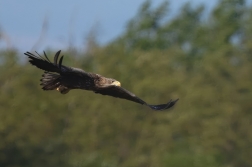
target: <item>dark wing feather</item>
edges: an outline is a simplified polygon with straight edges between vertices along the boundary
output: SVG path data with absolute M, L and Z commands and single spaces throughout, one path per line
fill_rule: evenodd
M 102 94 L 103 95 L 107 95 L 115 97 L 129 100 L 140 104 L 149 106 L 151 109 L 156 110 L 164 110 L 169 108 L 173 106 L 178 100 L 179 99 L 172 101 L 171 99 L 168 103 L 164 104 L 155 105 L 151 105 L 147 103 L 138 97 L 136 95 L 121 87 L 115 86 L 113 86 L 115 85 L 104 88 L 101 88 L 97 90 L 93 91 L 96 93 Z
M 28 52 L 24 53 L 24 54 L 29 57 L 30 60 L 29 61 L 31 64 L 43 70 L 51 72 L 55 72 L 60 73 L 60 69 L 55 64 L 51 63 L 46 55 L 45 54 L 45 58 L 44 58 L 37 53 L 37 55 L 35 55 L 29 52 Z
M 54 64 L 57 65 L 59 55 L 60 55 L 61 50 L 60 50 L 57 52 L 56 53 L 54 57 Z
M 59 73 L 63 75 L 76 75 L 81 76 L 86 75 L 90 76 L 88 75 L 90 74 L 81 69 L 77 68 L 69 67 L 62 65 L 63 59 L 64 56 L 62 56 L 61 55 L 60 60 L 59 57 L 61 51 L 60 50 L 55 54 L 54 58 L 54 62 L 52 63 L 47 56 L 45 52 L 44 51 L 44 56 L 46 57 L 40 56 L 36 51 L 37 55 L 35 55 L 32 53 L 28 52 L 24 53 L 25 55 L 29 57 L 30 60 L 29 61 L 31 64 L 45 71 L 50 72 L 55 72 Z M 58 60 L 59 58 L 59 61 Z
M 180 99 L 173 100 L 171 99 L 168 103 L 164 104 L 156 105 L 151 105 L 147 104 L 147 106 L 148 106 L 154 110 L 165 110 L 169 108 L 170 108 L 175 105 L 175 103 Z
M 64 57 L 63 55 L 60 59 L 59 64 L 58 68 L 59 67 L 60 70 L 62 67 L 63 56 Z
M 45 52 L 46 51 L 43 51 L 45 58 L 46 56 L 47 61 L 51 63 L 51 62 L 47 56 Z M 36 53 L 39 55 L 37 52 Z
M 103 95 L 107 95 L 119 98 L 125 99 L 138 103 L 142 104 L 146 104 L 145 102 L 132 93 L 121 87 L 116 86 L 112 85 L 110 86 L 109 86 L 105 88 L 101 88 L 97 90 L 93 91 L 96 93 L 102 94 Z
M 54 59 L 54 63 L 53 63 L 50 61 L 44 51 L 44 55 L 45 57 L 40 56 L 36 51 L 37 55 L 35 55 L 29 52 L 24 53 L 25 55 L 29 57 L 30 60 L 29 61 L 31 64 L 43 70 L 50 72 L 55 72 L 59 73 L 69 71 L 73 70 L 72 69 L 71 67 L 67 67 L 62 65 L 63 57 L 63 55 L 60 59 L 58 64 L 58 60 L 60 52 L 59 50 L 55 55 Z

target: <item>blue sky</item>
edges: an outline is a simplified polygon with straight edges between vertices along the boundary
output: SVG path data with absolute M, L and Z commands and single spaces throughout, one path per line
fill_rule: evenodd
M 0 47 L 3 48 L 13 47 L 17 49 L 21 52 L 30 51 L 34 47 L 40 36 L 43 22 L 47 17 L 47 29 L 41 42 L 36 49 L 38 51 L 46 50 L 48 48 L 56 49 L 57 50 L 66 48 L 69 44 L 70 38 L 73 45 L 79 48 L 83 48 L 85 45 L 85 38 L 92 28 L 96 27 L 98 34 L 98 39 L 101 44 L 105 44 L 115 38 L 125 30 L 125 27 L 128 20 L 135 16 L 140 6 L 146 0 L 71 0 L 53 1 L 45 0 L 41 1 L 27 0 L 2 0 L 0 3 L 0 28 L 4 35 L 2 40 L 0 40 Z M 173 16 L 183 4 L 189 0 L 170 0 L 170 12 Z M 217 0 L 208 1 L 202 0 L 190 0 L 191 3 L 196 6 L 203 3 L 207 4 L 208 9 L 211 9 L 216 4 Z M 157 6 L 163 2 L 163 0 L 152 0 L 153 7 Z

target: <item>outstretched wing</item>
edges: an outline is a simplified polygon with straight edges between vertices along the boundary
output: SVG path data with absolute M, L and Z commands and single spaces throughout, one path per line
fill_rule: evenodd
M 44 51 L 44 56 L 42 56 L 37 53 L 37 55 L 36 55 L 29 52 L 24 53 L 30 58 L 29 62 L 33 65 L 45 71 L 46 71 L 42 76 L 41 83 L 42 81 L 41 86 L 42 84 L 44 90 L 52 90 L 59 86 L 60 85 L 67 87 L 71 89 L 89 89 L 94 85 L 93 82 L 93 76 L 95 76 L 95 74 L 89 73 L 77 68 L 69 67 L 62 65 L 63 57 L 62 55 L 60 58 L 60 52 L 62 51 L 58 51 L 55 55 L 54 58 L 54 62 L 51 62 L 47 56 L 45 52 Z M 55 74 L 55 73 L 59 73 L 60 74 Z
M 97 93 L 104 95 L 112 96 L 115 97 L 129 100 L 140 104 L 149 106 L 151 109 L 156 110 L 164 110 L 169 108 L 173 106 L 179 99 L 173 100 L 175 101 L 171 100 L 168 103 L 164 104 L 155 105 L 151 105 L 147 103 L 138 97 L 136 95 L 121 87 L 116 86 L 112 85 L 113 86 L 108 86 L 108 87 L 95 90 L 94 92 Z
M 61 59 L 58 61 L 61 50 L 60 50 L 55 54 L 54 58 L 54 62 L 52 63 L 47 56 L 45 52 L 44 53 L 44 57 L 40 55 L 36 52 L 38 54 L 36 55 L 29 52 L 23 53 L 28 56 L 30 60 L 29 61 L 31 64 L 43 70 L 50 72 L 55 72 L 59 73 L 67 71 L 71 71 L 72 69 L 70 67 L 62 66 L 63 56 L 59 58 Z
M 40 55 L 39 55 L 36 51 L 37 55 L 34 54 L 29 52 L 23 53 L 28 56 L 30 60 L 29 61 L 31 64 L 45 71 L 50 72 L 54 72 L 59 73 L 62 75 L 73 75 L 82 76 L 80 77 L 86 76 L 91 77 L 89 76 L 93 74 L 91 73 L 85 72 L 84 70 L 77 68 L 69 67 L 62 65 L 63 60 L 63 56 L 59 57 L 61 50 L 60 50 L 55 54 L 54 58 L 54 62 L 51 62 L 47 56 L 45 52 L 44 53 L 44 57 Z

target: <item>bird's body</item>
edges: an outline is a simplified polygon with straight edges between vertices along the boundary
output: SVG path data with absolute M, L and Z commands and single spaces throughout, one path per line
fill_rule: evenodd
M 150 105 L 145 102 L 132 93 L 121 87 L 121 83 L 111 78 L 107 78 L 95 73 L 85 72 L 84 70 L 77 68 L 69 67 L 62 65 L 63 56 L 58 60 L 60 54 L 60 50 L 55 54 L 54 63 L 50 61 L 44 52 L 45 58 L 39 55 L 37 56 L 29 52 L 24 53 L 30 58 L 29 62 L 39 68 L 45 71 L 42 76 L 41 83 L 43 90 L 57 90 L 61 93 L 64 94 L 68 93 L 71 89 L 82 89 L 92 91 L 103 95 L 107 95 L 119 98 L 126 99 L 138 103 L 146 105 L 155 110 L 162 110 L 167 109 L 171 107 L 176 103 L 178 99 L 174 101 L 170 100 L 167 104 L 154 105 Z

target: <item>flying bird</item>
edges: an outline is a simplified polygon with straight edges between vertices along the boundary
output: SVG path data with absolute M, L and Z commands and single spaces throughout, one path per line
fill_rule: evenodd
M 170 100 L 168 103 L 156 105 L 151 105 L 147 103 L 132 93 L 122 87 L 120 82 L 116 80 L 111 78 L 107 78 L 95 73 L 87 72 L 79 68 L 69 67 L 62 65 L 63 56 L 60 57 L 60 50 L 54 55 L 54 62 L 50 61 L 45 52 L 44 53 L 44 57 L 38 54 L 36 55 L 29 52 L 23 53 L 29 58 L 29 62 L 33 65 L 40 69 L 44 70 L 44 74 L 42 75 L 41 84 L 43 90 L 56 90 L 63 94 L 67 93 L 73 89 L 81 89 L 85 90 L 92 91 L 99 94 L 111 96 L 128 100 L 145 105 L 149 107 L 154 110 L 164 110 L 174 106 L 178 99 L 174 100 Z

